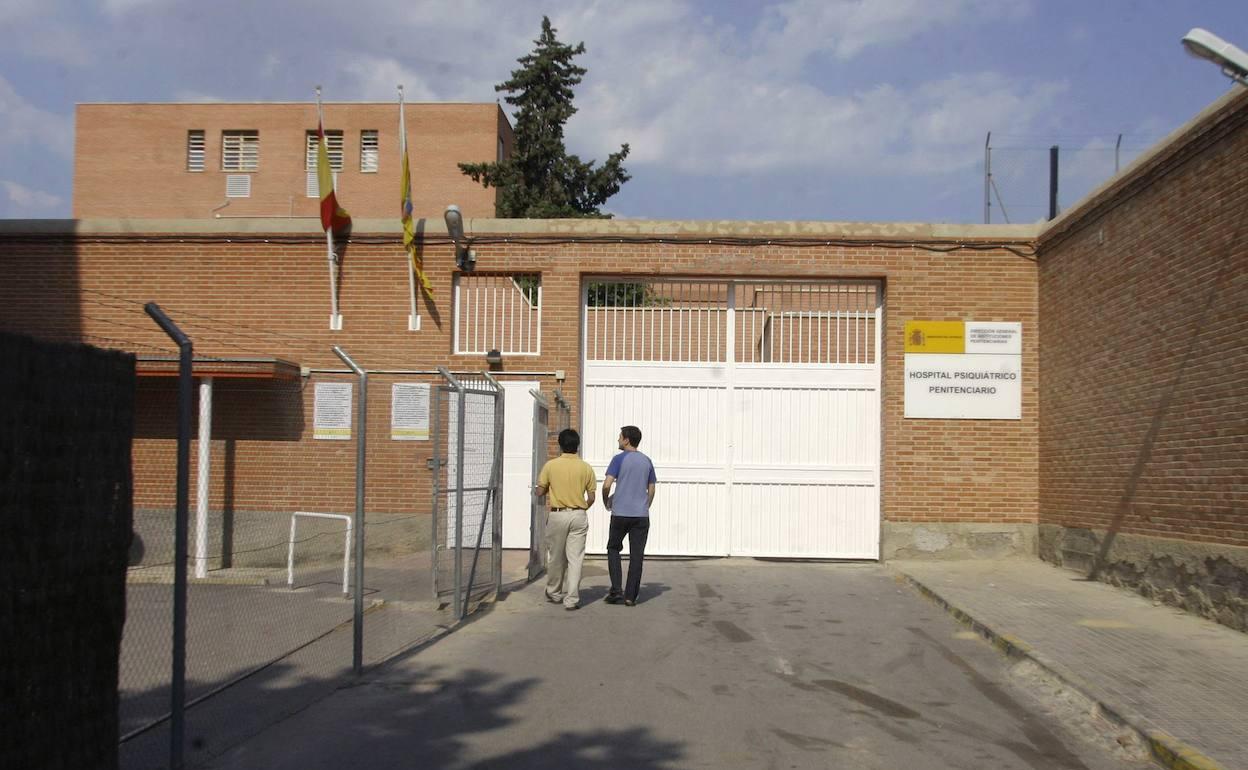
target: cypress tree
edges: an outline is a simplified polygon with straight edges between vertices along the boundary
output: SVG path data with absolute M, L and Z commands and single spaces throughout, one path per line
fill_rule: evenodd
M 559 42 L 548 17 L 543 16 L 541 33 L 532 52 L 518 59 L 521 68 L 512 71 L 510 79 L 496 86 L 495 91 L 506 92 L 505 101 L 517 108 L 514 147 L 512 156 L 500 162 L 459 164 L 460 169 L 475 181 L 499 190 L 495 216 L 502 218 L 545 218 L 610 217 L 599 209 L 630 177 L 622 165 L 630 149 L 625 143 L 600 166 L 567 153 L 563 133 L 564 124 L 575 112 L 573 87 L 580 83 L 587 70 L 573 63 L 573 58 L 585 52 L 583 41 L 574 47 Z

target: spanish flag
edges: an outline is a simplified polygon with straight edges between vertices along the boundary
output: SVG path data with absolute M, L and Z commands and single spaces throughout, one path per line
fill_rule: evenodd
M 347 211 L 338 205 L 333 184 L 333 178 L 322 121 L 318 118 L 317 174 L 320 197 L 320 213 L 323 229 L 337 233 L 349 229 L 351 222 L 351 218 Z

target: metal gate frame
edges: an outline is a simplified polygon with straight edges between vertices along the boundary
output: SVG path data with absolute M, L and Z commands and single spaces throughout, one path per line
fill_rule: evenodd
M 804 553 L 771 544 L 758 549 L 729 535 L 722 550 L 717 543 L 704 555 L 736 555 L 781 558 L 879 559 L 882 447 L 883 331 L 886 283 L 879 278 L 837 277 L 774 278 L 747 276 L 711 277 L 601 274 L 582 276 L 581 301 L 582 423 L 587 431 L 603 430 L 591 412 L 590 386 L 614 384 L 591 377 L 590 367 L 636 372 L 640 366 L 656 378 L 669 377 L 673 384 L 695 386 L 702 383 L 724 389 L 730 401 L 738 391 L 766 389 L 774 378 L 802 389 L 821 387 L 825 372 L 834 371 L 834 390 L 875 393 L 876 404 L 868 413 L 866 428 L 876 445 L 870 463 L 828 468 L 837 486 L 871 488 L 870 499 L 860 502 L 873 508 L 872 531 L 862 530 L 857 542 L 847 549 L 815 547 Z M 860 291 L 867 291 L 860 307 L 833 302 L 830 308 L 811 307 L 803 298 L 804 286 L 845 287 L 849 301 Z M 706 466 L 725 471 L 724 484 L 730 509 L 728 533 L 736 531 L 733 488 L 737 472 L 767 470 L 756 461 L 741 463 L 733 450 L 723 466 Z M 743 310 L 736 293 L 739 288 L 763 288 L 780 296 L 776 311 Z M 766 312 L 762 326 L 751 326 L 752 347 L 739 347 L 740 323 L 745 323 L 742 313 Z M 798 489 L 810 485 L 798 477 L 806 468 L 778 469 L 777 483 Z M 720 385 L 723 374 L 706 378 L 691 376 L 707 366 L 727 373 L 727 383 Z M 610 309 L 637 307 L 654 313 L 612 317 Z M 677 545 L 671 554 L 703 555 L 703 550 L 681 550 L 690 544 Z M 812 356 L 826 339 L 829 347 Z M 636 301 L 653 291 L 653 300 Z M 603 438 L 586 435 L 587 443 Z M 595 310 L 608 313 L 591 318 Z
M 534 400 L 533 412 L 531 487 L 536 488 L 540 471 L 548 459 L 550 406 L 545 396 L 536 390 L 529 390 Z M 530 581 L 534 580 L 545 571 L 548 555 L 545 546 L 545 526 L 548 510 L 546 497 L 539 498 L 535 493 L 531 498 L 530 547 L 527 575 Z
M 429 466 L 433 473 L 432 494 L 432 588 L 434 599 L 440 601 L 450 596 L 454 614 L 459 619 L 466 617 L 471 602 L 496 598 L 501 584 L 502 467 L 504 430 L 504 388 L 488 372 L 482 372 L 482 383 L 472 383 L 459 380 L 445 367 L 437 368 L 447 383 L 433 386 L 431 397 L 433 453 Z M 484 486 L 469 486 L 466 458 L 469 396 L 486 396 L 492 399 L 492 447 L 488 477 Z M 465 543 L 465 493 L 485 493 L 474 543 Z M 482 549 L 489 550 L 489 580 L 479 581 L 477 573 Z M 443 531 L 449 524 L 452 511 L 455 516 L 454 537 L 443 537 Z M 455 431 L 455 457 L 449 457 L 452 424 Z M 466 577 L 464 571 L 467 548 L 471 550 L 471 560 Z M 449 581 L 441 574 L 449 566 L 453 572 Z M 488 543 L 486 537 L 486 520 L 490 522 Z M 453 421 L 450 408 L 457 410 Z

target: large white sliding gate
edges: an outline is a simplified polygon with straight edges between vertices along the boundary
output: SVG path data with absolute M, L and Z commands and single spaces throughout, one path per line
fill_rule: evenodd
M 786 282 L 592 279 L 584 286 L 584 456 L 601 478 L 614 452 L 620 425 L 635 424 L 644 432 L 641 449 L 654 460 L 660 482 L 653 510 L 648 553 L 663 554 L 876 559 L 879 541 L 880 371 L 881 285 L 874 281 Z M 591 512 L 591 551 L 604 551 L 608 514 L 599 503 Z

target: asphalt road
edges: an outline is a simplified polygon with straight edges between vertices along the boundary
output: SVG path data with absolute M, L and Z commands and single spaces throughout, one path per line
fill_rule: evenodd
M 765 562 L 739 559 L 649 562 L 638 607 L 606 606 L 603 562 L 589 563 L 580 611 L 570 612 L 544 601 L 540 582 L 508 596 L 492 611 L 431 646 L 389 664 L 220 756 L 212 768 L 827 768 L 1086 768 L 1093 770 L 1148 767 L 1110 751 L 1111 745 L 1068 729 L 1056 716 L 1061 707 L 1039 699 L 1010 673 L 1007 659 L 875 565 Z

